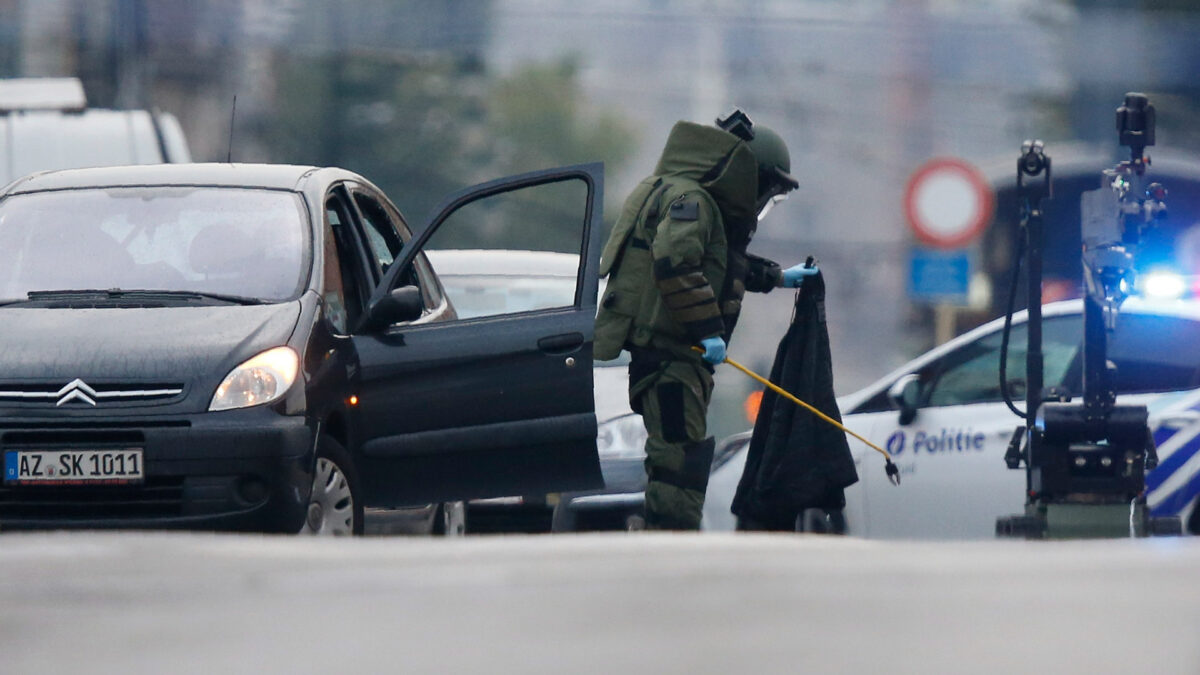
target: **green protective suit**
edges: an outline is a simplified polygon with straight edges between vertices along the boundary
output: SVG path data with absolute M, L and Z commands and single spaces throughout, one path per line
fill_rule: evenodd
M 595 357 L 601 361 L 617 357 L 622 349 L 630 350 L 630 404 L 643 417 L 647 430 L 647 464 L 646 521 L 650 528 L 697 529 L 699 523 L 714 445 L 706 431 L 706 414 L 712 391 L 712 368 L 691 348 L 707 337 L 722 337 L 728 344 L 740 313 L 744 291 L 767 292 L 783 283 L 779 265 L 745 252 L 756 225 L 757 162 L 744 141 L 721 129 L 680 121 L 673 128 L 654 174 L 641 182 L 628 197 L 601 257 L 601 274 L 610 277 L 596 320 Z

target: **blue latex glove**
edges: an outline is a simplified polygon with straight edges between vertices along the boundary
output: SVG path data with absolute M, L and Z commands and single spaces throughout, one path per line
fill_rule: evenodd
M 817 274 L 819 270 L 817 266 L 805 267 L 803 263 L 784 270 L 783 271 L 783 286 L 789 288 L 800 288 L 805 278 Z
M 726 354 L 726 342 L 720 337 L 711 337 L 700 340 L 700 345 L 705 349 L 702 359 L 711 364 L 718 364 L 724 361 Z

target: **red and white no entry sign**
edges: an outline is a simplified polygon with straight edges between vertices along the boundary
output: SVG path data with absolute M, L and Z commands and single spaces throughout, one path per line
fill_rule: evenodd
M 940 158 L 929 161 L 914 172 L 908 183 L 904 198 L 904 206 L 907 219 L 918 239 L 925 244 L 940 248 L 956 248 L 968 244 L 980 234 L 993 216 L 994 196 L 988 181 L 976 168 L 965 161 L 953 158 Z

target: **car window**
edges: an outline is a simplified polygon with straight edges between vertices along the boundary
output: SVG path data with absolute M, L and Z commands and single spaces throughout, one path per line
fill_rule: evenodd
M 354 200 L 362 216 L 364 233 L 375 264 L 381 274 L 387 270 L 401 250 L 402 245 L 394 224 L 386 211 L 377 200 L 360 191 L 355 191 Z
M 424 248 L 442 283 L 446 295 L 460 319 L 549 310 L 575 306 L 579 294 L 581 241 L 580 233 L 585 224 L 588 186 L 579 179 L 569 179 L 492 195 L 460 207 L 438 228 Z
M 1117 366 L 1116 387 L 1119 393 L 1160 392 L 1193 388 L 1200 385 L 1200 322 L 1174 317 L 1126 313 L 1118 316 L 1117 328 L 1109 344 L 1108 357 Z
M 323 229 L 324 283 L 322 294 L 325 306 L 325 313 L 337 333 L 343 334 L 348 333 L 349 319 L 346 286 L 343 279 L 343 269 L 331 223 L 327 220 Z
M 360 260 L 359 245 L 352 224 L 348 206 L 338 191 L 326 200 L 325 240 L 325 278 L 327 285 L 324 294 L 335 293 L 332 303 L 341 302 L 344 311 L 339 313 L 331 303 L 331 299 L 326 296 L 326 306 L 336 330 L 343 333 L 355 324 L 362 311 L 364 301 L 373 285 L 367 279 L 366 269 L 354 262 Z M 332 277 L 334 284 L 340 284 L 342 291 L 340 298 L 336 297 L 337 291 L 328 287 Z
M 1178 317 L 1125 313 L 1119 316 L 1117 328 L 1109 340 L 1108 357 L 1117 366 L 1116 387 L 1117 393 L 1144 393 L 1183 390 L 1200 386 L 1200 322 Z M 1001 335 L 998 330 L 920 369 L 923 405 L 940 406 L 1002 401 L 999 388 L 999 348 Z M 1045 386 L 1060 386 L 1077 396 L 1082 394 L 1081 318 L 1078 314 L 1047 318 L 1044 325 Z M 1007 371 L 1014 398 L 1023 400 L 1027 338 L 1026 325 L 1020 324 L 1013 327 L 1010 341 Z M 895 408 L 885 389 L 854 409 L 853 413 L 879 412 Z
M 574 277 L 538 274 L 532 270 L 527 274 L 444 274 L 440 277 L 447 294 L 451 299 L 460 318 L 468 318 L 531 311 L 573 305 L 576 284 Z M 494 252 L 476 252 L 479 258 L 484 259 Z
M 1002 331 L 995 331 L 943 357 L 922 370 L 922 394 L 928 406 L 942 406 L 1003 400 L 999 385 L 999 362 Z M 1081 324 L 1078 316 L 1059 316 L 1046 318 L 1043 325 L 1044 382 L 1047 387 L 1062 385 L 1080 347 Z M 1007 358 L 1007 375 L 1013 397 L 1019 399 L 1024 397 L 1025 365 L 1027 350 L 1027 328 L 1024 323 L 1012 327 Z

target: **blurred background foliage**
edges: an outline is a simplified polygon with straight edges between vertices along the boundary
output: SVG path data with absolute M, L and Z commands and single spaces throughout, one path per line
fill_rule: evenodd
M 404 57 L 382 52 L 342 52 L 311 57 L 284 57 L 276 68 L 278 112 L 260 129 L 267 151 L 274 161 L 339 166 L 361 173 L 380 186 L 399 205 L 410 221 L 422 221 L 444 196 L 464 186 L 512 174 L 570 164 L 601 161 L 611 170 L 622 167 L 637 140 L 630 123 L 613 110 L 588 105 L 580 92 L 577 61 L 569 56 L 549 63 L 527 65 L 508 76 L 492 77 L 477 59 L 450 56 Z

